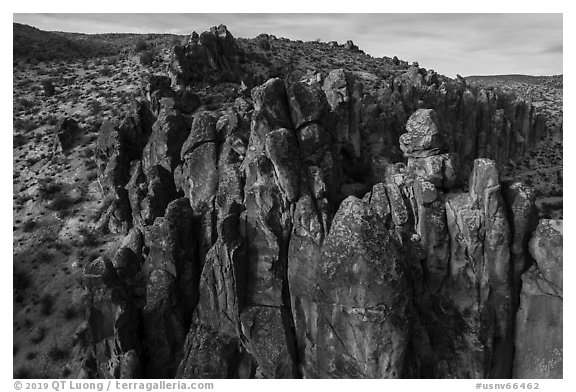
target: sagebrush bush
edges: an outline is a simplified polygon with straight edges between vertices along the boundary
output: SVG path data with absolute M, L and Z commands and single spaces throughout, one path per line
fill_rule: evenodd
M 49 358 L 56 361 L 61 360 L 63 360 L 69 357 L 69 351 L 65 349 L 58 346 L 58 345 L 54 344 L 50 349 L 48 353 Z
M 34 335 L 30 338 L 30 342 L 34 344 L 38 344 L 43 341 L 46 336 L 46 331 L 47 333 L 46 327 L 42 326 L 41 326 L 36 329 L 36 330 Z
M 155 57 L 154 54 L 150 51 L 145 51 L 141 53 L 139 59 L 141 64 L 145 66 L 152 66 Z
M 44 80 L 43 82 L 42 80 L 42 85 L 45 96 L 47 96 L 49 97 L 54 95 L 56 91 L 54 86 L 51 80 Z
M 141 52 L 147 50 L 149 46 L 147 42 L 143 39 L 139 39 L 136 43 L 135 48 L 137 52 Z
M 41 311 L 42 315 L 43 315 L 47 316 L 51 314 L 53 310 L 54 301 L 52 297 L 48 294 L 44 294 L 40 299 Z
M 108 77 L 112 75 L 112 71 L 109 66 L 105 66 L 100 70 L 100 74 L 103 76 Z
M 41 200 L 51 200 L 60 192 L 62 188 L 62 184 L 56 182 L 51 178 L 47 177 L 39 180 L 38 189 L 38 193 Z

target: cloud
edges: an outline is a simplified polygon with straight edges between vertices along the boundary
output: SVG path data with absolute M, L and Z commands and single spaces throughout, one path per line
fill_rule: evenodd
M 372 14 L 14 14 L 14 21 L 29 24 L 42 29 L 91 33 L 120 32 L 189 34 L 193 31 L 201 32 L 221 23 L 226 24 L 234 36 L 249 38 L 265 33 L 292 39 L 333 41 L 344 42 L 350 38 L 363 50 L 376 57 L 395 55 L 407 61 L 418 61 L 421 65 L 447 75 L 496 74 L 517 73 L 538 75 L 562 73 L 563 42 L 562 37 L 562 14 Z

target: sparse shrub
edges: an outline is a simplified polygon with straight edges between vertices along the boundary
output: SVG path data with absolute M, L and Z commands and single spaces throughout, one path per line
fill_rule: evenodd
M 98 176 L 96 171 L 94 170 L 87 173 L 86 179 L 88 182 L 92 182 L 96 180 Z
M 31 219 L 23 223 L 22 230 L 27 233 L 34 231 L 34 230 L 36 227 L 36 221 L 35 221 Z
M 89 101 L 88 105 L 89 111 L 90 109 L 90 114 L 95 116 L 96 115 L 100 113 L 102 109 L 102 106 L 100 102 L 96 100 L 91 100 L 93 101 Z
M 54 302 L 52 297 L 48 294 L 44 294 L 40 299 L 41 310 L 41 314 L 47 316 L 51 314 L 53 310 L 53 308 Z
M 49 227 L 44 230 L 43 230 L 38 239 L 39 243 L 43 244 L 47 243 L 51 243 L 57 240 L 58 238 L 58 229 L 55 229 L 51 227 Z M 51 257 L 49 261 L 50 261 L 53 256 L 49 256 Z M 46 252 L 43 250 L 39 252 Z
M 15 371 L 14 374 L 14 378 L 17 379 L 26 379 L 33 378 L 29 369 L 25 367 L 21 367 Z
M 98 244 L 98 241 L 97 236 L 94 231 L 85 226 L 81 226 L 78 230 L 81 239 L 80 243 L 81 245 L 90 247 L 94 246 Z
M 88 146 L 84 148 L 80 151 L 80 156 L 83 158 L 91 158 L 93 154 L 93 153 L 92 149 Z
M 40 249 L 36 254 L 36 261 L 43 263 L 49 263 L 54 259 L 54 255 L 49 251 L 45 249 Z M 45 243 L 47 242 L 42 242 Z
M 56 116 L 52 115 L 49 115 L 44 118 L 43 117 L 42 123 L 48 125 L 55 125 L 58 123 L 58 119 Z
M 71 206 L 74 204 L 74 200 L 72 198 L 65 194 L 60 193 L 56 195 L 48 206 L 49 210 L 61 212 L 65 211 Z
M 259 38 L 257 41 L 257 46 L 263 50 L 267 51 L 271 48 L 269 40 L 266 38 Z
M 77 308 L 73 305 L 69 305 L 71 306 L 67 306 L 63 311 L 63 316 L 65 320 L 69 321 L 77 317 L 78 316 L 78 312 Z
M 103 76 L 108 77 L 112 75 L 112 70 L 107 65 L 100 70 L 100 74 Z
M 29 275 L 26 272 L 22 271 L 15 271 L 13 275 L 13 286 L 14 290 L 19 291 L 24 291 L 31 286 L 31 282 Z
M 18 206 L 21 206 L 31 199 L 32 197 L 26 194 L 21 194 L 17 196 L 15 200 L 15 204 Z
M 82 93 L 80 89 L 72 89 L 68 94 L 68 98 L 73 99 L 71 100 L 75 100 L 78 98 L 82 95 Z
M 54 95 L 56 91 L 54 86 L 51 80 L 44 80 L 42 83 L 42 85 L 45 96 L 49 97 Z
M 154 55 L 151 51 L 145 50 L 147 51 L 142 52 L 139 57 L 140 63 L 145 66 L 152 66 L 155 57 Z
M 17 148 L 20 147 L 26 143 L 26 137 L 25 137 L 21 134 L 18 133 L 13 135 L 13 148 Z
M 48 353 L 49 358 L 55 361 L 67 359 L 69 355 L 69 351 L 65 349 L 58 346 L 58 345 L 54 344 L 50 349 Z
M 21 119 L 19 118 L 14 120 L 13 124 L 13 128 L 22 131 L 26 133 L 31 131 L 35 129 L 37 125 L 35 121 L 34 122 L 31 118 L 27 118 Z
M 90 214 L 90 219 L 95 222 L 99 220 L 103 213 L 106 212 L 109 207 L 112 203 L 114 198 L 110 197 L 106 197 L 102 202 L 102 203 L 94 212 Z
M 31 109 L 32 108 L 36 105 L 36 102 L 35 101 L 24 98 L 20 98 L 16 100 L 16 105 L 15 105 L 17 110 Z
M 66 378 L 72 374 L 72 370 L 67 367 L 64 367 L 61 372 L 60 377 L 61 378 Z
M 54 243 L 53 245 L 54 249 L 55 249 L 65 254 L 65 255 L 69 255 L 71 253 L 70 250 L 70 245 L 59 240 L 55 242 Z
M 147 50 L 149 46 L 147 42 L 143 39 L 139 39 L 136 43 L 135 48 L 137 52 L 142 52 Z
M 46 335 L 47 329 L 46 331 L 46 327 L 42 326 L 41 326 L 37 328 L 35 333 L 30 339 L 31 343 L 36 344 L 38 344 L 43 341 Z
M 53 178 L 46 177 L 39 180 L 38 188 L 38 192 L 40 199 L 45 200 L 50 200 L 54 198 L 56 194 L 60 192 L 62 188 L 62 184 L 54 182 Z

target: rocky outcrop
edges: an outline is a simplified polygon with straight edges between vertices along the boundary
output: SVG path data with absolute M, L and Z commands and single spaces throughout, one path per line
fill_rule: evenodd
M 193 208 L 196 213 L 203 213 L 209 209 L 212 205 L 218 184 L 217 147 L 216 119 L 208 113 L 202 113 L 194 118 L 191 131 L 180 151 L 180 157 L 183 162 L 179 169 L 178 180 L 178 187 L 182 189 L 190 201 Z
M 65 152 L 69 150 L 76 145 L 79 139 L 82 135 L 82 130 L 76 121 L 70 118 L 63 118 L 58 122 L 54 128 L 54 135 L 55 143 L 57 147 L 60 151 Z
M 529 246 L 530 252 L 536 262 L 522 276 L 522 287 L 520 297 L 520 305 L 516 318 L 514 378 L 563 378 L 563 250 L 563 221 L 541 220 L 532 236 Z
M 399 245 L 389 233 L 384 221 L 369 203 L 351 196 L 342 202 L 318 256 L 307 258 L 310 265 L 306 278 L 310 285 L 300 282 L 301 277 L 291 273 L 292 293 L 294 300 L 294 311 L 303 376 L 309 378 L 398 378 L 403 372 L 406 349 L 411 333 L 411 295 L 407 273 Z
M 239 66 L 240 50 L 234 38 L 223 24 L 216 27 L 212 27 L 209 32 L 205 32 L 200 35 L 193 33 L 185 46 L 178 45 L 173 48 L 172 59 L 169 71 L 173 86 L 177 89 L 181 86 L 187 86 L 201 81 L 210 82 L 240 82 L 241 74 Z
M 95 158 L 98 166 L 99 182 L 105 195 L 117 186 L 125 186 L 130 176 L 130 161 L 141 159 L 142 151 L 148 140 L 152 131 L 152 126 L 154 118 L 146 101 L 136 101 L 132 110 L 121 122 L 110 120 L 103 123 L 99 131 L 95 154 Z
M 92 346 L 86 357 L 94 359 L 95 366 L 90 367 L 87 377 L 110 378 L 119 378 L 123 375 L 129 374 L 137 376 L 142 374 L 139 358 L 143 355 L 142 338 L 140 334 L 141 326 L 137 310 L 137 301 L 133 289 L 140 284 L 138 276 L 139 266 L 137 258 L 123 252 L 125 248 L 121 248 L 115 258 L 119 270 L 108 260 L 97 258 L 84 269 L 84 283 L 89 292 L 87 300 L 88 310 L 88 322 Z M 132 272 L 129 279 L 124 275 L 128 271 Z
M 142 169 L 146 175 L 155 165 L 159 165 L 168 171 L 172 173 L 176 167 L 180 164 L 180 150 L 190 131 L 186 121 L 177 106 L 174 98 L 162 98 L 160 101 L 160 112 L 156 121 L 152 127 L 152 131 L 149 139 L 142 152 Z
M 525 103 L 506 101 L 496 94 L 445 83 L 439 75 L 415 66 L 379 86 L 373 75 L 334 70 L 327 74 L 294 72 L 284 79 L 275 77 L 252 89 L 250 97 L 231 99 L 216 110 L 197 109 L 198 101 L 192 96 L 196 82 L 238 81 L 238 45 L 224 26 L 190 38 L 188 45 L 175 48 L 170 81 L 158 75 L 149 80 L 148 97 L 157 120 L 135 150 L 124 147 L 133 129 L 104 128 L 100 145 L 101 182 L 113 186 L 127 213 L 113 222 L 128 235 L 111 263 L 100 260 L 86 276 L 113 276 L 104 283 L 89 284 L 94 297 L 89 308 L 107 322 L 91 322 L 97 376 L 142 375 L 148 377 L 222 378 L 502 378 L 534 375 L 557 376 L 561 355 L 546 353 L 547 347 L 560 347 L 558 311 L 561 307 L 561 254 L 554 223 L 542 222 L 534 234 L 534 191 L 523 183 L 499 183 L 498 166 L 521 153 L 541 132 L 537 119 Z M 122 312 L 131 313 L 127 327 L 140 343 L 123 343 L 121 350 L 106 349 L 123 337 L 122 328 L 113 328 Z M 111 291 L 123 293 L 112 300 Z M 545 337 L 546 327 L 555 332 Z
M 409 114 L 420 108 L 432 108 L 436 112 L 448 150 L 460 158 L 464 175 L 471 169 L 473 160 L 477 157 L 486 157 L 494 160 L 499 168 L 510 161 L 523 156 L 546 132 L 544 117 L 536 113 L 535 108 L 523 101 L 510 99 L 505 94 L 495 91 L 479 89 L 460 84 L 443 81 L 436 75 L 421 68 L 411 67 L 404 75 L 395 78 L 391 85 L 391 91 L 389 107 L 397 106 L 399 100 L 404 110 L 393 109 L 390 113 L 394 123 L 404 122 Z

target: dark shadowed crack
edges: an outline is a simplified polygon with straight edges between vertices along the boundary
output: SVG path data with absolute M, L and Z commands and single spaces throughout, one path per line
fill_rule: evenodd
M 284 331 L 288 352 L 292 360 L 293 366 L 293 373 L 296 378 L 302 378 L 298 358 L 298 348 L 294 318 L 291 307 L 291 298 L 288 275 L 288 254 L 290 241 L 292 230 L 292 223 L 289 223 L 286 229 L 287 235 L 282 240 L 280 245 L 279 260 L 282 267 L 282 290 L 281 294 L 282 298 L 281 315 Z

